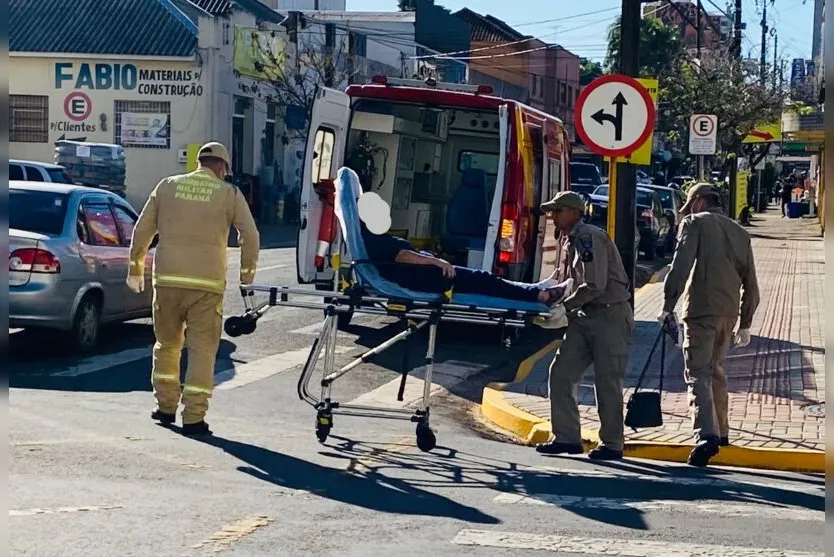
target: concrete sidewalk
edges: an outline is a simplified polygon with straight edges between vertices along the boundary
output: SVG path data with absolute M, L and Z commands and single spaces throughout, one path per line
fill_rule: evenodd
M 780 218 L 776 210 L 757 216 L 748 230 L 752 236 L 762 299 L 752 327 L 752 343 L 744 349 L 731 349 L 727 362 L 731 447 L 724 447 L 713 462 L 718 464 L 787 470 L 823 471 L 825 442 L 824 423 L 825 374 L 824 365 L 824 246 L 818 222 L 807 219 L 787 220 Z M 521 364 L 514 384 L 489 386 L 484 392 L 482 408 L 485 417 L 530 445 L 548 440 L 550 430 L 547 391 L 548 367 L 559 342 L 555 341 Z M 668 344 L 663 399 L 664 427 L 627 432 L 627 455 L 684 462 L 692 444 L 691 425 L 680 349 Z M 655 320 L 663 304 L 663 283 L 649 283 L 637 292 L 635 307 L 635 336 L 624 391 L 625 400 L 631 394 L 660 327 Z M 599 427 L 591 369 L 578 392 L 584 437 L 593 443 Z M 646 388 L 657 388 L 660 367 L 657 354 L 647 374 Z

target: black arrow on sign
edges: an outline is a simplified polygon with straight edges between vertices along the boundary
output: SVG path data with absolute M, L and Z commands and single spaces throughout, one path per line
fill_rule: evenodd
M 603 126 L 605 121 L 613 123 L 615 134 L 615 141 L 622 141 L 623 106 L 628 104 L 621 92 L 620 91 L 612 102 L 615 107 L 615 114 L 613 115 L 607 113 L 606 114 L 602 108 L 590 117 Z

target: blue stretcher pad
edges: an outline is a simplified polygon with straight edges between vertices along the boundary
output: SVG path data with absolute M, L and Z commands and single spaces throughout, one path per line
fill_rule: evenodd
M 335 204 L 334 211 L 340 223 L 342 235 L 352 259 L 361 262 L 354 265 L 354 271 L 361 286 L 365 287 L 384 297 L 421 302 L 446 302 L 443 294 L 420 292 L 404 288 L 397 284 L 383 278 L 373 264 L 360 261 L 369 259 L 362 236 L 357 201 L 362 193 L 360 181 L 352 169 L 341 167 L 338 172 L 335 182 Z M 548 314 L 551 310 L 546 304 L 535 302 L 525 302 L 489 296 L 465 293 L 457 293 L 453 292 L 451 303 L 460 305 L 501 310 Z

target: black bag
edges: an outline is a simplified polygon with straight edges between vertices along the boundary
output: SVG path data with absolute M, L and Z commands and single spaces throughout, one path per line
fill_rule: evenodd
M 639 428 L 646 428 L 662 426 L 663 422 L 661 407 L 661 397 L 663 390 L 663 380 L 665 363 L 666 335 L 662 327 L 641 373 L 634 391 L 627 402 L 627 410 L 624 423 L 635 431 Z M 659 387 L 658 392 L 639 391 L 658 345 L 661 342 L 660 372 Z

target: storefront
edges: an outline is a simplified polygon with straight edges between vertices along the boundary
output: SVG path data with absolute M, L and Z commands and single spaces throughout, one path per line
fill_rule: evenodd
M 162 177 L 186 171 L 187 145 L 204 141 L 208 134 L 206 127 L 208 108 L 205 81 L 195 58 L 83 58 L 71 55 L 21 56 L 13 53 L 9 60 L 10 158 L 53 162 L 56 141 L 61 139 L 123 145 L 125 154 L 127 199 L 135 206 L 141 207 L 152 189 Z

